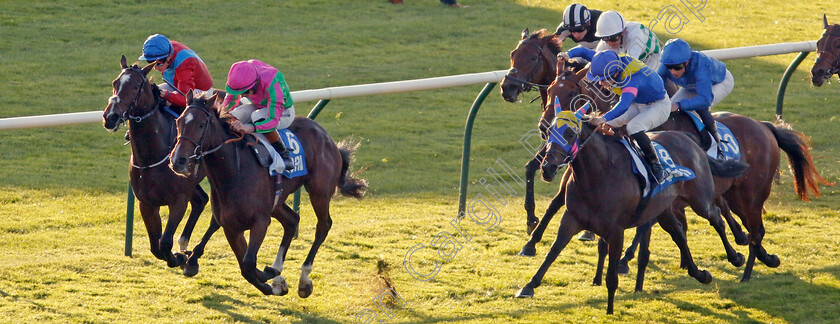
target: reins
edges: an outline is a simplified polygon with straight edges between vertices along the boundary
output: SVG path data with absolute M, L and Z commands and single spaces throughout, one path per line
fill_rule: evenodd
M 515 68 L 511 68 L 502 80 L 507 79 L 523 84 L 521 87 L 523 92 L 528 92 L 534 90 L 535 88 L 540 89 L 545 89 L 550 86 L 550 84 L 544 85 L 525 80 L 521 78 L 515 77 L 512 74 L 519 72 Z M 534 65 L 534 67 L 526 77 L 531 79 L 535 78 L 536 74 L 538 70 L 544 63 L 543 61 L 548 61 L 544 58 L 545 54 L 545 47 L 539 46 L 535 44 L 526 41 L 520 41 L 520 45 L 527 45 L 532 46 L 536 48 L 540 54 L 537 56 L 538 60 L 537 64 Z

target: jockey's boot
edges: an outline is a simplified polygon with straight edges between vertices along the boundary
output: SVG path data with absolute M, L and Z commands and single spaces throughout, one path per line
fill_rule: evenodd
M 665 172 L 662 166 L 659 161 L 657 156 L 652 147 L 652 143 L 644 131 L 629 135 L 638 144 L 651 168 L 651 170 L 657 182 L 661 183 L 665 177 Z
M 283 160 L 285 166 L 285 170 L 288 171 L 294 169 L 294 166 L 287 149 L 284 144 L 280 138 L 279 132 L 275 130 L 274 132 L 265 133 L 266 139 L 270 142 L 272 146 L 279 154 Z

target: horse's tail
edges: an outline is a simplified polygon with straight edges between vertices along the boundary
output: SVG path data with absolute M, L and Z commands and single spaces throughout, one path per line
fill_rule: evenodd
M 747 163 L 734 160 L 719 160 L 706 155 L 711 171 L 712 175 L 717 177 L 728 178 L 734 178 L 739 177 L 750 167 Z
M 360 146 L 360 141 L 352 138 L 346 138 L 337 143 L 337 144 L 342 160 L 342 165 L 339 180 L 338 188 L 342 195 L 359 199 L 361 199 L 367 190 L 368 184 L 366 180 L 353 178 L 353 175 L 348 174 L 351 161 L 356 150 Z M 357 174 L 364 170 L 361 170 L 354 173 Z
M 809 148 L 810 138 L 802 132 L 794 130 L 789 124 L 781 123 L 774 124 L 766 121 L 760 122 L 765 125 L 773 134 L 777 141 L 779 146 L 788 156 L 790 170 L 794 177 L 794 183 L 795 189 L 800 199 L 804 201 L 809 201 L 809 191 L 819 198 L 820 192 L 818 184 L 831 185 L 835 184 L 829 182 L 818 173 L 813 163 Z

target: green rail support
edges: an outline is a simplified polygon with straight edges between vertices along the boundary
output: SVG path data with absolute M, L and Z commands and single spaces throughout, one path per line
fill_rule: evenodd
M 314 120 L 317 116 L 330 101 L 328 98 L 323 100 L 319 100 L 317 104 L 313 108 L 308 115 L 307 118 Z M 293 210 L 297 213 L 299 213 L 300 201 L 300 188 L 294 193 L 293 200 Z
M 471 139 L 473 124 L 479 109 L 484 100 L 497 83 L 487 83 L 473 103 L 467 118 L 464 134 L 464 144 L 463 149 L 460 182 L 459 207 L 458 212 L 458 217 L 462 217 L 466 207 L 466 197 L 468 185 L 469 161 L 470 153 Z
M 782 121 L 783 107 L 784 98 L 787 85 L 793 73 L 802 61 L 807 57 L 810 52 L 800 52 L 799 54 L 792 62 L 786 70 L 780 82 L 777 94 L 776 111 L 776 121 Z
M 133 231 L 134 209 L 134 196 L 132 188 L 129 182 L 128 189 L 127 205 L 126 218 L 126 223 L 124 255 L 132 258 L 133 240 Z

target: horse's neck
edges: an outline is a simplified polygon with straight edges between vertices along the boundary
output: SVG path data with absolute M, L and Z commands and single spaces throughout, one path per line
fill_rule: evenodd
M 672 112 L 667 120 L 662 124 L 653 130 L 670 130 L 683 131 L 688 132 L 695 135 L 699 135 L 693 121 L 688 112 L 681 111 L 677 110 L 679 111 Z
M 132 153 L 136 164 L 147 163 L 155 163 L 159 159 L 167 155 L 171 150 L 175 134 L 173 122 L 164 116 L 160 111 L 153 112 L 140 122 L 130 119 L 128 123 L 131 140 Z M 158 107 L 153 109 L 158 110 Z
M 247 157 L 242 146 L 235 143 L 224 144 L 231 138 L 221 125 L 219 120 L 210 123 L 206 136 L 209 136 L 202 145 L 202 151 L 206 152 L 215 148 L 220 147 L 219 149 L 204 156 L 203 161 L 208 179 L 213 187 L 224 190 L 235 188 L 235 185 L 240 184 L 243 159 Z

